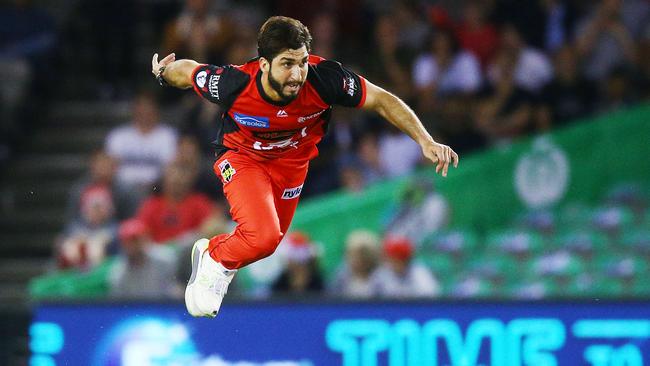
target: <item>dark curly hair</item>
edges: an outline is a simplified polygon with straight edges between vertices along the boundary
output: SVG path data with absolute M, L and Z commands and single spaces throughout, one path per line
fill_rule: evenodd
M 270 61 L 285 49 L 298 49 L 305 45 L 308 52 L 312 51 L 311 50 L 312 37 L 307 27 L 299 21 L 292 18 L 281 16 L 272 16 L 262 25 L 258 34 L 258 55 Z

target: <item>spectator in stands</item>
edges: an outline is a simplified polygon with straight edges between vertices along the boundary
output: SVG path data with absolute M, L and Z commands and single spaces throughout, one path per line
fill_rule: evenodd
M 596 85 L 582 76 L 579 72 L 576 51 L 573 47 L 566 45 L 558 50 L 555 56 L 555 78 L 543 89 L 542 96 L 542 104 L 540 113 L 542 120 L 539 125 L 549 128 L 552 126 L 563 124 L 573 120 L 586 117 L 594 113 L 597 96 L 597 89 Z
M 378 137 L 373 133 L 365 133 L 359 137 L 357 149 L 356 153 L 359 157 L 360 167 L 364 182 L 366 185 L 375 183 L 383 179 L 385 179 L 386 175 L 381 164 Z
M 387 126 L 387 130 L 379 136 L 378 143 L 378 157 L 380 166 L 380 170 L 386 177 L 391 178 L 407 175 L 415 170 L 418 164 L 423 161 L 423 157 L 421 149 L 418 144 L 407 135 L 403 133 L 393 126 Z
M 313 53 L 327 59 L 341 59 L 338 56 L 338 50 L 336 46 L 337 42 L 337 27 L 334 14 L 330 12 L 320 12 L 315 15 L 309 28 L 313 36 L 313 46 L 312 44 Z
M 449 221 L 450 213 L 449 205 L 443 196 L 439 193 L 435 191 L 433 181 L 426 179 L 418 178 L 417 180 L 413 180 L 405 189 L 397 206 L 390 209 L 391 215 L 384 231 L 391 236 L 404 237 L 415 243 L 419 243 L 424 237 L 440 230 L 446 226 Z
M 366 133 L 357 138 L 359 140 L 356 151 L 346 153 L 342 155 L 338 162 L 341 185 L 344 190 L 357 193 L 363 192 L 368 185 L 375 183 L 386 177 L 381 166 L 379 156 L 379 148 L 377 138 L 373 133 Z
M 311 294 L 319 294 L 324 288 L 324 286 L 318 263 L 318 254 L 316 246 L 305 233 L 295 231 L 288 234 L 283 244 L 285 248 L 282 251 L 286 260 L 285 268 L 273 285 L 271 290 L 276 294 L 292 295 Z
M 491 83 L 480 95 L 474 118 L 477 130 L 482 133 L 485 139 L 493 143 L 511 139 L 521 135 L 533 129 L 532 120 L 535 104 L 535 98 L 533 94 L 516 85 L 515 78 L 517 74 L 512 72 L 515 68 L 514 59 L 506 52 L 502 51 L 497 57 L 492 67 L 494 78 Z
M 351 193 L 361 193 L 365 190 L 367 183 L 363 176 L 362 165 L 354 155 L 349 155 L 339 163 L 339 178 L 342 190 Z
M 456 29 L 458 39 L 462 48 L 472 53 L 479 61 L 484 69 L 490 64 L 495 51 L 498 47 L 498 33 L 495 26 L 487 21 L 486 8 L 484 2 L 474 0 L 467 2 L 463 8 L 462 19 L 460 24 Z
M 373 274 L 378 267 L 380 250 L 378 236 L 370 230 L 360 229 L 351 232 L 346 239 L 345 261 L 337 272 L 330 288 L 330 294 L 334 296 L 358 299 L 377 296 L 377 289 L 372 280 Z
M 558 0 L 544 0 L 540 2 L 543 7 L 546 16 L 544 40 L 544 47 L 547 52 L 552 53 L 556 53 L 571 41 L 573 28 L 577 19 L 577 10 L 574 3 Z
M 384 257 L 384 264 L 380 266 L 373 275 L 373 282 L 377 289 L 379 296 L 391 298 L 419 298 L 434 297 L 440 293 L 440 285 L 428 268 L 423 265 L 413 261 L 413 256 L 414 248 L 412 242 L 406 238 L 388 236 L 384 241 L 383 247 Z
M 91 154 L 89 168 L 87 174 L 74 184 L 70 191 L 67 206 L 66 216 L 69 223 L 76 220 L 80 220 L 82 216 L 81 205 L 81 199 L 85 191 L 97 188 L 104 188 L 109 191 L 115 211 L 115 217 L 118 219 L 124 219 L 132 215 L 137 207 L 135 206 L 130 192 L 124 187 L 119 185 L 115 179 L 116 163 L 104 150 L 97 150 Z
M 142 92 L 135 97 L 133 108 L 133 120 L 130 124 L 118 127 L 110 132 L 106 140 L 106 152 L 118 162 L 117 175 L 117 182 L 142 197 L 149 193 L 153 184 L 158 180 L 163 168 L 175 155 L 177 138 L 175 130 L 168 126 L 160 123 L 158 107 L 155 97 L 149 92 Z
M 600 84 L 600 94 L 597 104 L 599 112 L 604 113 L 628 106 L 632 104 L 636 101 L 636 96 L 634 95 L 634 91 L 630 86 L 632 83 L 631 76 L 632 72 L 625 67 L 621 66 L 611 70 L 609 74 Z
M 233 35 L 237 33 L 236 24 L 231 23 L 226 16 L 218 14 L 211 8 L 208 0 L 186 0 L 184 9 L 179 16 L 166 27 L 163 43 L 163 47 L 167 53 L 175 52 L 189 59 L 208 60 L 217 64 L 223 63 L 226 47 L 230 42 Z
M 179 138 L 176 155 L 174 159 L 174 162 L 191 170 L 196 175 L 193 189 L 208 196 L 212 200 L 217 202 L 224 201 L 223 190 L 223 186 L 214 173 L 213 168 L 214 159 L 207 159 L 201 155 L 200 146 L 196 138 L 192 135 L 184 135 Z
M 505 74 L 513 74 L 513 79 L 516 86 L 530 93 L 538 93 L 550 81 L 553 76 L 553 71 L 551 63 L 545 54 L 527 45 L 521 35 L 518 29 L 512 24 L 505 24 L 501 29 L 500 47 L 498 54 L 493 63 L 488 69 L 488 78 L 492 84 L 496 84 L 506 76 Z M 504 58 L 508 60 L 509 68 L 503 68 Z
M 482 84 L 482 74 L 479 62 L 473 54 L 460 48 L 454 34 L 449 30 L 442 28 L 433 33 L 429 42 L 429 49 L 417 58 L 413 68 L 413 81 L 418 96 L 417 109 L 422 115 L 428 129 L 435 131 L 439 138 L 463 149 L 475 139 L 472 126 L 471 111 L 475 96 Z
M 623 65 L 633 65 L 636 61 L 636 51 L 632 31 L 633 25 L 638 21 L 630 21 L 627 25 L 622 15 L 622 0 L 602 0 L 593 11 L 579 22 L 576 28 L 576 39 L 579 54 L 583 62 L 586 76 L 592 80 L 601 80 L 607 77 L 615 67 Z M 643 11 L 635 15 L 643 17 Z
M 54 19 L 48 14 L 30 1 L 21 0 L 3 1 L 0 10 L 0 78 L 1 82 L 0 87 L 0 164 L 8 158 L 17 141 L 29 131 L 32 125 L 34 116 L 31 112 L 39 109 L 30 108 L 35 98 L 47 95 L 53 88 L 53 69 L 51 57 L 57 43 L 57 37 Z
M 433 108 L 438 105 L 435 101 L 453 95 L 464 95 L 476 93 L 481 85 L 482 79 L 480 65 L 477 59 L 472 53 L 460 50 L 458 43 L 453 33 L 445 30 L 437 30 L 432 35 L 428 45 L 429 49 L 419 56 L 414 63 L 413 72 L 413 81 L 418 94 L 418 110 L 425 111 L 429 108 Z
M 205 231 L 209 231 L 206 235 L 214 235 L 212 226 L 214 222 L 223 222 L 220 212 L 212 201 L 205 195 L 197 192 L 193 189 L 196 177 L 196 170 L 179 162 L 174 162 L 166 167 L 160 192 L 151 196 L 144 201 L 137 214 L 137 218 L 145 224 L 153 241 L 160 244 L 175 241 L 181 244 L 192 242 Z
M 412 56 L 408 49 L 403 45 L 399 43 L 399 29 L 396 20 L 390 15 L 380 15 L 375 23 L 374 34 L 375 45 L 372 49 L 376 53 L 365 58 L 366 63 L 363 68 L 367 73 L 369 78 L 373 80 L 376 84 L 393 92 L 404 100 L 408 101 L 412 95 L 412 90 L 410 76 L 410 65 L 412 61 Z
M 122 251 L 112 266 L 108 277 L 111 296 L 120 298 L 143 299 L 157 299 L 173 297 L 179 298 L 182 291 L 175 276 L 176 266 L 176 258 L 172 248 L 157 246 L 149 239 L 148 230 L 144 223 L 136 219 L 129 219 L 120 224 L 119 237 L 121 243 Z
M 640 97 L 644 100 L 650 100 L 650 62 L 646 61 L 650 59 L 650 21 L 646 26 L 646 27 L 638 44 L 638 58 L 639 62 L 638 67 L 639 74 L 636 80 L 637 88 L 639 91 Z
M 107 254 L 114 254 L 116 250 L 117 229 L 114 214 L 114 208 L 110 190 L 104 186 L 92 186 L 86 188 L 80 196 L 80 218 L 71 222 L 66 229 L 63 238 L 57 248 L 58 268 L 66 268 L 91 269 L 102 262 Z

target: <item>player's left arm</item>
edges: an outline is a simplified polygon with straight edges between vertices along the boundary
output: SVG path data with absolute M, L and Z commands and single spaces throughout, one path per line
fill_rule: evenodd
M 200 64 L 193 60 L 186 59 L 176 60 L 173 52 L 158 62 L 158 55 L 157 53 L 153 55 L 152 62 L 152 72 L 157 79 L 160 78 L 168 84 L 174 87 L 182 89 L 188 89 L 192 87 L 192 72 Z
M 449 146 L 436 142 L 426 130 L 417 116 L 409 106 L 398 97 L 364 79 L 365 83 L 366 93 L 365 101 L 362 107 L 363 109 L 373 111 L 377 113 L 392 124 L 408 135 L 421 146 L 424 156 L 436 164 L 436 173 L 442 171 L 442 175 L 446 177 L 449 165 L 453 163 L 453 167 L 457 167 L 459 159 L 458 155 Z

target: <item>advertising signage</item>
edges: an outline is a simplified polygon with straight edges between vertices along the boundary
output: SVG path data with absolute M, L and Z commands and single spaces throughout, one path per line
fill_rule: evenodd
M 360 366 L 554 366 L 558 365 L 627 366 L 650 365 L 650 303 L 343 303 L 305 304 L 267 303 L 225 304 L 217 319 L 191 318 L 179 304 L 47 304 L 36 307 L 30 331 L 31 366 L 78 365 L 101 366 L 304 366 L 327 365 Z

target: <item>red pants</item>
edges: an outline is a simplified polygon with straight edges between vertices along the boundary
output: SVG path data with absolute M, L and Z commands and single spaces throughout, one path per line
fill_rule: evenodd
M 228 151 L 215 162 L 214 171 L 224 184 L 224 194 L 230 205 L 230 214 L 237 225 L 232 233 L 218 235 L 210 239 L 209 250 L 211 257 L 229 269 L 237 269 L 268 256 L 274 252 L 288 229 L 296 209 L 308 167 L 308 159 L 277 159 L 260 162 L 243 153 Z

